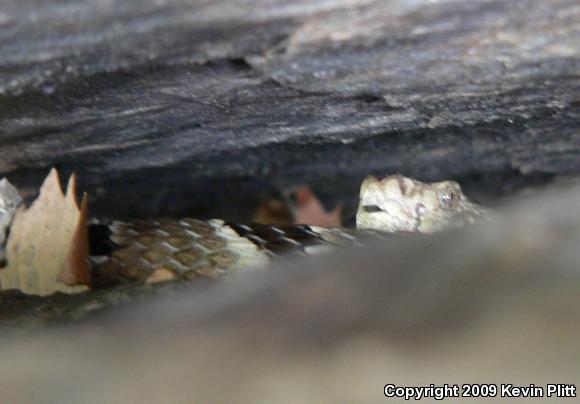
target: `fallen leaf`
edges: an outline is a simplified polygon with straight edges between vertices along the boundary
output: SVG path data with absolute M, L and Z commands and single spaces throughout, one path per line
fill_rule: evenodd
M 255 223 L 276 225 L 290 225 L 295 223 L 290 209 L 281 201 L 274 199 L 270 199 L 261 204 L 257 210 L 253 220 Z
M 88 204 L 86 195 L 84 195 L 79 209 L 76 197 L 76 179 L 74 175 L 69 178 L 66 195 L 62 191 L 57 171 L 53 168 L 43 183 L 38 197 L 29 209 L 20 208 L 14 217 L 6 249 L 7 266 L 0 270 L 0 289 L 17 289 L 27 294 L 48 295 L 57 292 L 74 293 L 87 290 L 90 285 L 90 271 L 87 226 L 87 216 Z
M 342 208 L 340 205 L 335 207 L 332 211 L 327 212 L 315 194 L 307 187 L 300 187 L 295 190 L 296 200 L 296 206 L 294 210 L 294 220 L 296 224 L 306 224 L 314 226 L 327 227 L 338 227 L 342 225 L 341 216 Z
M 278 225 L 283 225 L 304 224 L 323 227 L 340 227 L 342 224 L 341 214 L 342 210 L 341 206 L 337 206 L 332 211 L 327 212 L 317 197 L 309 187 L 303 186 L 284 192 L 286 204 L 276 199 L 271 199 L 261 204 L 254 217 L 254 222 L 263 224 Z

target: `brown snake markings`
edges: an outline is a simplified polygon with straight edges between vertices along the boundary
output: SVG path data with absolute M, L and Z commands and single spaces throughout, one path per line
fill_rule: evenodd
M 280 227 L 254 224 L 250 225 L 228 224 L 220 220 L 201 221 L 194 219 L 187 218 L 179 220 L 116 222 L 109 226 L 110 233 L 108 237 L 114 243 L 110 252 L 106 255 L 95 258 L 94 279 L 96 285 L 101 285 L 126 281 L 143 282 L 158 268 L 168 269 L 179 278 L 190 279 L 199 277 L 214 278 L 230 275 L 249 267 L 262 267 L 277 255 L 294 253 L 307 254 L 313 250 L 351 242 L 355 239 L 353 230 L 343 229 L 318 229 L 303 225 Z
M 453 181 L 425 183 L 399 175 L 378 178 L 370 176 L 361 185 L 359 206 L 357 213 L 357 230 L 342 228 L 324 228 L 302 225 L 279 227 L 253 224 L 249 225 L 232 224 L 219 220 L 202 221 L 194 219 L 117 222 L 91 225 L 89 231 L 93 269 L 94 285 L 100 285 L 127 281 L 144 283 L 155 270 L 163 269 L 172 273 L 174 277 L 189 279 L 198 277 L 213 278 L 234 274 L 244 269 L 264 267 L 275 255 L 292 253 L 305 254 L 358 241 L 370 237 L 376 239 L 387 233 L 412 232 L 431 233 L 471 223 L 490 217 L 488 210 L 472 202 L 463 194 L 459 185 Z M 4 179 L 0 183 L 0 252 L 21 199 L 16 189 Z

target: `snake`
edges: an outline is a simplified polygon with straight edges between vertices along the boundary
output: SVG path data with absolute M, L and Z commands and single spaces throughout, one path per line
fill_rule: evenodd
M 231 223 L 220 219 L 200 220 L 192 218 L 98 222 L 89 225 L 89 241 L 94 286 L 128 282 L 146 283 L 157 270 L 166 271 L 172 279 L 219 278 L 230 276 L 250 268 L 265 268 L 273 260 L 280 256 L 309 255 L 352 244 L 361 244 L 366 240 L 392 236 L 398 233 L 434 233 L 485 220 L 490 217 L 490 210 L 469 200 L 456 181 L 423 182 L 398 174 L 381 177 L 369 176 L 361 183 L 355 229 L 341 227 L 327 228 L 302 224 L 280 226 L 253 223 L 249 224 Z M 22 201 L 16 189 L 4 179 L 0 183 L 0 246 L 5 242 L 12 218 Z

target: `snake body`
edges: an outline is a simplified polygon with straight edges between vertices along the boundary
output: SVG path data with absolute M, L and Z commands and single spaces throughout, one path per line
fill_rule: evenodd
M 430 233 L 471 223 L 489 217 L 488 210 L 472 202 L 463 194 L 458 183 L 451 181 L 425 183 L 399 175 L 378 179 L 371 176 L 362 183 L 357 218 L 357 229 L 335 228 L 325 228 L 303 225 L 286 226 L 246 225 L 227 223 L 221 220 L 204 221 L 188 218 L 176 220 L 139 220 L 89 225 L 89 240 L 95 285 L 123 282 L 147 282 L 156 271 L 162 270 L 170 274 L 170 279 L 181 278 L 190 279 L 199 277 L 216 278 L 234 274 L 244 269 L 263 267 L 276 256 L 287 254 L 306 254 L 363 240 L 368 237 L 377 238 L 389 233 L 410 232 Z M 4 235 L 9 231 L 12 218 L 21 200 L 15 189 L 4 180 L 0 184 L 0 247 L 3 247 Z
M 245 225 L 229 223 L 219 220 L 202 221 L 190 218 L 170 220 L 115 222 L 107 226 L 101 225 L 92 225 L 89 233 L 93 252 L 95 283 L 98 285 L 128 281 L 133 282 L 145 282 L 158 269 L 169 270 L 176 278 L 191 279 L 200 277 L 213 279 L 233 275 L 248 268 L 263 268 L 273 259 L 279 256 L 293 254 L 306 255 L 348 244 L 366 237 L 375 237 L 379 234 L 370 231 L 358 232 L 352 229 L 340 228 L 323 228 L 305 225 L 279 226 L 256 224 Z

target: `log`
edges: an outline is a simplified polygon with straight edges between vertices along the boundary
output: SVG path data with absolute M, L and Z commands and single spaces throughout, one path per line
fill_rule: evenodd
M 45 2 L 7 2 L 1 11 L 0 30 L 0 174 L 9 176 L 17 186 L 35 191 L 50 167 L 79 173 L 82 189 L 90 193 L 94 213 L 100 217 L 193 216 L 246 220 L 261 197 L 287 185 L 310 184 L 321 196 L 354 206 L 359 181 L 366 175 L 398 172 L 423 180 L 457 178 L 475 199 L 489 202 L 529 184 L 545 183 L 555 176 L 578 173 L 578 69 L 580 12 L 575 0 L 544 0 L 410 1 L 246 1 L 241 5 L 234 1 L 138 0 L 103 2 L 81 0 L 73 5 L 56 0 Z

